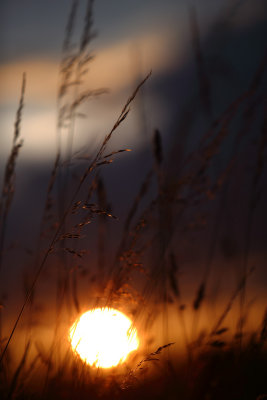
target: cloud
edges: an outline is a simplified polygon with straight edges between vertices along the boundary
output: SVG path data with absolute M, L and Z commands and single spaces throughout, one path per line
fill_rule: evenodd
M 23 72 L 26 72 L 27 78 L 26 101 L 31 102 L 37 101 L 41 103 L 49 101 L 56 96 L 56 92 L 58 76 L 58 65 L 52 60 L 25 60 L 2 65 L 0 67 L 0 104 L 10 104 L 19 100 L 21 81 Z
M 8 151 L 10 145 L 15 114 L 19 98 L 22 73 L 27 72 L 27 83 L 25 99 L 26 104 L 22 122 L 22 135 L 25 139 L 25 146 L 24 153 L 25 157 L 35 157 L 39 154 L 44 158 L 51 156 L 51 146 L 55 146 L 56 118 L 56 101 L 59 76 L 59 64 L 57 60 L 47 59 L 32 59 L 5 64 L 0 66 L 0 102 L 1 124 L 4 131 L 4 144 L 1 153 Z M 131 42 L 126 40 L 101 50 L 91 64 L 88 73 L 88 77 L 84 84 L 84 88 L 96 89 L 105 87 L 111 91 L 107 98 L 97 103 L 101 110 L 94 103 L 90 102 L 90 109 L 94 109 L 94 114 L 89 114 L 91 131 L 102 131 L 106 121 L 108 128 L 117 115 L 126 98 L 136 84 L 136 80 L 148 73 L 151 68 L 154 76 L 158 73 L 169 68 L 172 62 L 171 58 L 173 53 L 170 36 L 153 32 L 143 37 L 136 36 Z M 82 138 L 88 140 L 88 136 L 84 132 L 89 129 L 84 127 L 83 132 L 80 132 L 77 142 L 78 146 L 82 146 Z M 134 131 L 129 126 L 127 130 Z
M 132 83 L 136 68 L 146 69 L 142 73 L 147 73 L 151 68 L 156 73 L 170 66 L 173 52 L 172 49 L 172 38 L 170 34 L 159 32 L 152 32 L 143 37 L 136 36 L 130 41 L 124 40 L 110 47 L 105 48 L 100 51 L 90 66 L 87 83 L 93 88 L 104 87 L 109 87 L 113 90 L 120 90 L 128 85 Z M 16 101 L 19 97 L 20 83 L 23 71 L 27 73 L 27 101 L 32 101 L 42 103 L 47 102 L 56 97 L 59 75 L 59 61 L 47 58 L 41 59 L 31 59 L 4 64 L 0 65 L 0 104 Z

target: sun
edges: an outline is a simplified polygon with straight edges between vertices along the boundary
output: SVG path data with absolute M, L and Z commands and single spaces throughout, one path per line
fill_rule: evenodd
M 103 368 L 108 368 L 116 366 L 125 361 L 129 353 L 135 350 L 139 347 L 139 340 L 136 329 L 129 318 L 121 312 L 112 308 L 95 308 L 84 313 L 74 322 L 69 331 L 69 338 L 73 351 L 78 354 L 83 361 L 92 366 Z

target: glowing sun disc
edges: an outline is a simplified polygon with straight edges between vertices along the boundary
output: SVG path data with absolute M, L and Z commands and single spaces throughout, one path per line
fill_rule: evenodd
M 125 361 L 129 353 L 137 349 L 139 345 L 139 341 L 136 330 L 133 326 L 131 320 L 119 311 L 111 308 L 98 308 L 87 311 L 83 314 L 74 322 L 69 331 L 69 338 L 73 351 L 78 354 L 83 361 L 92 366 L 104 368 L 108 368 L 116 366 Z

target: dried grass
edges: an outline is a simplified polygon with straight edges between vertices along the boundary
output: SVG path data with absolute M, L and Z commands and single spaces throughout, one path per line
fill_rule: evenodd
M 106 182 L 101 171 L 103 166 L 111 164 L 115 156 L 131 149 L 107 150 L 113 135 L 125 120 L 139 91 L 150 77 L 151 72 L 141 81 L 125 103 L 114 124 L 104 138 L 95 155 L 80 157 L 85 166 L 75 185 L 71 181 L 71 163 L 75 161 L 73 150 L 76 120 L 79 116 L 79 109 L 87 99 L 106 93 L 106 89 L 83 89 L 83 81 L 88 65 L 93 59 L 90 46 L 95 34 L 93 27 L 93 0 L 88 0 L 78 46 L 72 43 L 79 1 L 73 0 L 65 30 L 58 93 L 58 147 L 54 164 L 49 178 L 36 253 L 35 269 L 31 280 L 25 275 L 25 298 L 8 338 L 1 340 L 0 374 L 8 376 L 6 383 L 0 380 L 0 388 L 7 398 L 21 400 L 29 396 L 31 385 L 35 378 L 34 373 L 40 371 L 39 391 L 32 398 L 118 398 L 168 398 L 195 399 L 246 398 L 241 383 L 247 372 L 260 386 L 255 389 L 246 381 L 246 387 L 255 398 L 264 393 L 262 369 L 266 362 L 266 340 L 267 312 L 265 312 L 261 326 L 250 341 L 245 341 L 245 323 L 248 312 L 246 287 L 248 279 L 254 270 L 249 264 L 253 235 L 253 223 L 260 198 L 263 194 L 262 183 L 265 171 L 266 133 L 266 117 L 257 140 L 257 152 L 252 177 L 244 244 L 244 261 L 239 282 L 209 330 L 200 330 L 201 312 L 209 294 L 210 277 L 214 266 L 227 202 L 231 202 L 230 185 L 234 171 L 242 159 L 242 146 L 250 145 L 251 130 L 264 101 L 259 91 L 264 75 L 265 57 L 247 89 L 232 102 L 209 126 L 199 137 L 199 143 L 190 154 L 186 154 L 186 135 L 189 135 L 196 107 L 186 109 L 176 130 L 182 130 L 179 143 L 177 139 L 169 155 L 165 149 L 163 137 L 158 129 L 154 130 L 151 148 L 155 162 L 144 176 L 121 227 L 121 236 L 110 242 L 109 227 L 118 220 L 111 209 Z M 96 304 L 123 307 L 131 311 L 134 324 L 143 325 L 146 331 L 152 330 L 154 322 L 161 316 L 162 336 L 167 344 L 159 347 L 155 352 L 145 351 L 118 373 L 103 374 L 90 368 L 61 348 L 61 320 L 65 311 L 70 315 L 81 313 L 84 307 L 79 287 L 86 282 L 86 289 Z M 37 286 L 52 254 L 57 254 L 56 311 L 56 319 L 51 346 L 47 349 L 37 340 L 33 349 L 27 341 L 22 357 L 11 375 L 9 371 L 8 353 L 12 339 L 27 305 L 31 304 L 29 312 L 32 316 Z M 202 240 L 208 249 L 199 283 L 194 279 L 197 290 L 189 308 L 181 278 L 183 267 L 180 261 L 183 257 L 182 244 L 199 230 L 203 231 L 209 223 L 211 227 L 211 240 Z M 12 149 L 6 167 L 0 205 L 1 225 L 1 258 L 3 254 L 7 218 L 14 195 L 16 161 L 21 147 L 20 132 L 26 80 L 24 75 L 16 119 Z M 209 121 L 212 113 L 212 80 L 205 63 L 195 9 L 191 9 L 191 25 L 194 53 L 197 67 L 201 106 Z M 171 306 L 178 314 L 179 327 L 188 359 L 179 361 L 169 339 L 169 312 Z M 237 335 L 232 337 L 228 317 L 234 306 L 240 295 L 240 311 Z M 235 131 L 229 158 L 218 167 L 216 163 L 233 135 Z M 67 154 L 62 153 L 62 136 L 67 129 Z M 89 252 L 96 254 L 91 269 L 86 266 Z M 95 239 L 88 235 L 87 227 L 96 225 Z M 114 257 L 109 256 L 108 244 L 117 245 Z M 233 260 L 235 251 L 230 249 L 226 255 Z M 241 116 L 240 128 L 236 130 L 236 121 Z M 225 388 L 228 384 L 231 395 L 227 398 Z M 243 343 L 237 351 L 236 339 Z M 167 348 L 165 357 L 159 355 Z M 57 187 L 58 197 L 53 197 Z M 192 323 L 188 318 L 188 312 L 192 317 Z

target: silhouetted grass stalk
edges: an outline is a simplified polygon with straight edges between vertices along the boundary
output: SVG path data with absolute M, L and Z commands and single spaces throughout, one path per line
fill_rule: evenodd
M 75 190 L 59 224 L 59 225 L 53 237 L 33 280 L 32 284 L 30 288 L 13 327 L 3 351 L 1 355 L 0 362 L 1 363 L 11 340 L 21 317 L 27 304 L 30 299 L 32 293 L 44 267 L 46 262 L 49 255 L 53 250 L 56 242 L 63 226 L 73 207 L 75 200 L 88 176 L 97 166 L 101 164 L 107 145 L 111 138 L 114 132 L 121 124 L 125 120 L 127 116 L 130 111 L 130 106 L 132 102 L 136 96 L 138 92 L 143 85 L 151 75 L 151 71 L 144 79 L 136 88 L 132 94 L 127 101 L 114 125 L 110 131 L 106 136 L 96 155 L 93 160 L 86 169 L 78 185 Z

